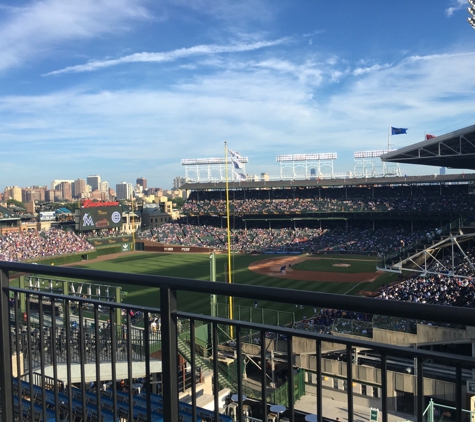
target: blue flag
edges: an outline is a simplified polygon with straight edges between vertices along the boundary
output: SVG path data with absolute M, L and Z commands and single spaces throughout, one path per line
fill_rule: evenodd
M 407 134 L 407 128 L 399 128 L 391 127 L 391 133 L 392 135 Z

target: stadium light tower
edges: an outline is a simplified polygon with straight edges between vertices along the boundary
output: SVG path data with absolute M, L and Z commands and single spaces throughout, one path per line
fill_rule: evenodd
M 475 0 L 468 0 L 470 4 L 471 6 L 473 6 L 468 8 L 468 12 L 470 13 L 471 17 L 468 18 L 468 21 L 471 26 L 475 29 Z

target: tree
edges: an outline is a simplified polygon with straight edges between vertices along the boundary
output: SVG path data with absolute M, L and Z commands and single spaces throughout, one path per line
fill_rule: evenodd
M 175 208 L 180 209 L 182 208 L 186 200 L 180 197 L 174 197 L 176 198 L 172 198 L 172 203 L 173 203 Z
M 11 199 L 7 200 L 7 202 L 8 205 L 13 205 L 21 208 L 26 209 L 26 208 L 23 202 L 18 201 Z

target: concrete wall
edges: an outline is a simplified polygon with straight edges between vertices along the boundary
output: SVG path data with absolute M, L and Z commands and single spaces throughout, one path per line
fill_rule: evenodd
M 396 345 L 411 346 L 424 343 L 436 343 L 475 339 L 475 327 L 467 327 L 467 329 L 458 329 L 420 324 L 417 327 L 417 334 L 406 333 L 376 328 L 373 331 L 373 339 L 364 339 L 375 342 Z M 380 399 L 372 397 L 375 388 L 381 385 L 381 370 L 367 365 L 352 364 L 353 387 L 355 404 L 372 407 L 381 407 Z M 343 388 L 347 374 L 347 362 L 330 359 L 322 359 L 321 363 L 323 376 L 324 394 L 328 394 L 337 401 L 340 396 L 342 401 L 346 401 L 346 393 Z M 295 356 L 294 365 L 307 371 L 307 386 L 309 394 L 315 389 L 317 361 L 316 360 L 316 341 L 302 338 L 293 338 L 292 346 Z M 416 394 L 416 378 L 413 374 L 389 371 L 387 375 L 388 403 L 389 410 L 395 411 L 397 392 Z M 425 377 L 424 382 L 424 395 L 437 399 L 451 401 L 455 401 L 455 384 Z M 284 353 L 287 351 L 285 341 L 277 341 L 273 339 L 266 339 L 266 350 Z M 346 349 L 340 343 L 322 342 L 322 351 L 336 351 Z M 255 355 L 260 355 L 260 345 L 252 344 L 244 344 L 244 352 Z M 337 334 L 342 337 L 348 337 L 361 340 L 361 337 L 343 334 Z M 361 386 L 366 386 L 366 390 L 372 394 L 361 394 L 365 389 Z
M 414 334 L 381 329 L 377 328 L 373 328 L 373 341 L 375 342 L 396 345 L 404 346 L 408 346 L 417 342 L 417 334 Z
M 396 402 L 396 391 L 415 394 L 416 390 L 416 377 L 411 374 L 389 371 L 387 373 L 387 380 L 388 398 L 394 400 L 389 400 L 389 410 L 395 410 Z M 347 366 L 346 362 L 327 359 L 322 359 L 322 373 L 324 378 L 323 385 L 327 388 L 332 388 L 336 392 L 343 387 L 343 383 L 347 376 Z M 369 386 L 377 386 L 381 385 L 381 370 L 369 366 L 352 364 L 352 370 L 353 382 L 356 384 L 353 391 L 357 394 L 361 389 L 362 384 Z M 450 382 L 442 381 L 428 378 L 424 378 L 424 395 L 439 399 L 450 401 L 455 401 L 455 384 Z M 309 372 L 307 382 L 311 384 L 316 384 L 315 371 L 316 373 L 316 357 L 309 355 L 301 355 L 296 357 L 295 365 Z M 333 388 L 335 379 L 338 380 L 338 389 Z M 368 400 L 368 396 L 364 396 L 361 400 Z
M 439 327 L 422 324 L 418 324 L 417 329 L 417 334 L 380 329 L 381 328 L 374 328 L 373 333 L 373 338 L 364 338 L 365 340 L 372 341 L 379 343 L 406 346 L 411 346 L 423 343 L 463 340 L 467 340 L 471 338 L 475 338 L 475 327 L 467 327 L 467 329 L 457 329 L 446 327 Z M 292 349 L 295 354 L 313 354 L 316 350 L 316 341 L 298 337 L 294 337 L 292 343 Z M 272 351 L 283 353 L 287 353 L 287 346 L 285 341 L 273 339 L 266 339 L 266 349 L 268 352 Z M 345 346 L 338 343 L 328 342 L 322 342 L 322 352 L 335 351 L 345 349 Z M 253 354 L 255 355 L 260 353 L 260 345 L 256 344 L 243 344 L 245 353 Z M 346 334 L 334 334 L 340 337 L 351 338 L 359 340 L 363 337 Z
M 417 343 L 440 342 L 449 342 L 459 340 L 467 340 L 473 337 L 473 332 L 468 330 L 462 329 L 457 329 L 446 327 L 433 326 L 422 324 L 417 325 Z
M 295 354 L 316 354 L 316 341 L 302 338 L 295 338 L 294 336 L 292 343 L 292 349 Z M 287 347 L 286 342 L 282 340 L 266 339 L 266 349 L 268 352 L 272 351 L 287 354 Z M 338 343 L 328 342 L 322 342 L 322 352 L 326 352 L 338 350 L 344 350 L 345 346 Z M 249 354 L 256 355 L 260 354 L 260 345 L 257 344 L 243 343 L 243 351 Z

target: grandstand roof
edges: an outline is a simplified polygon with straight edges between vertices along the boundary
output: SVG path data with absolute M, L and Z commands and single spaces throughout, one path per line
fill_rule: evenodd
M 12 211 L 5 207 L 1 206 L 0 207 L 0 213 L 5 214 L 3 215 L 8 215 L 13 214 Z
M 258 189 L 281 188 L 292 187 L 296 188 L 301 187 L 336 187 L 340 186 L 385 185 L 414 184 L 440 183 L 453 182 L 462 182 L 475 181 L 475 173 L 467 173 L 469 174 L 427 175 L 422 176 L 382 177 L 345 178 L 313 180 L 292 180 L 270 181 L 250 181 L 252 180 L 229 182 L 229 189 Z M 186 183 L 180 187 L 180 189 L 195 190 L 224 190 L 226 186 L 225 182 L 214 182 L 210 183 Z
M 432 166 L 445 167 L 461 169 L 470 169 L 475 170 L 475 124 L 474 125 L 430 139 L 391 152 L 381 156 L 381 159 L 386 162 L 391 162 L 413 164 L 420 164 Z

